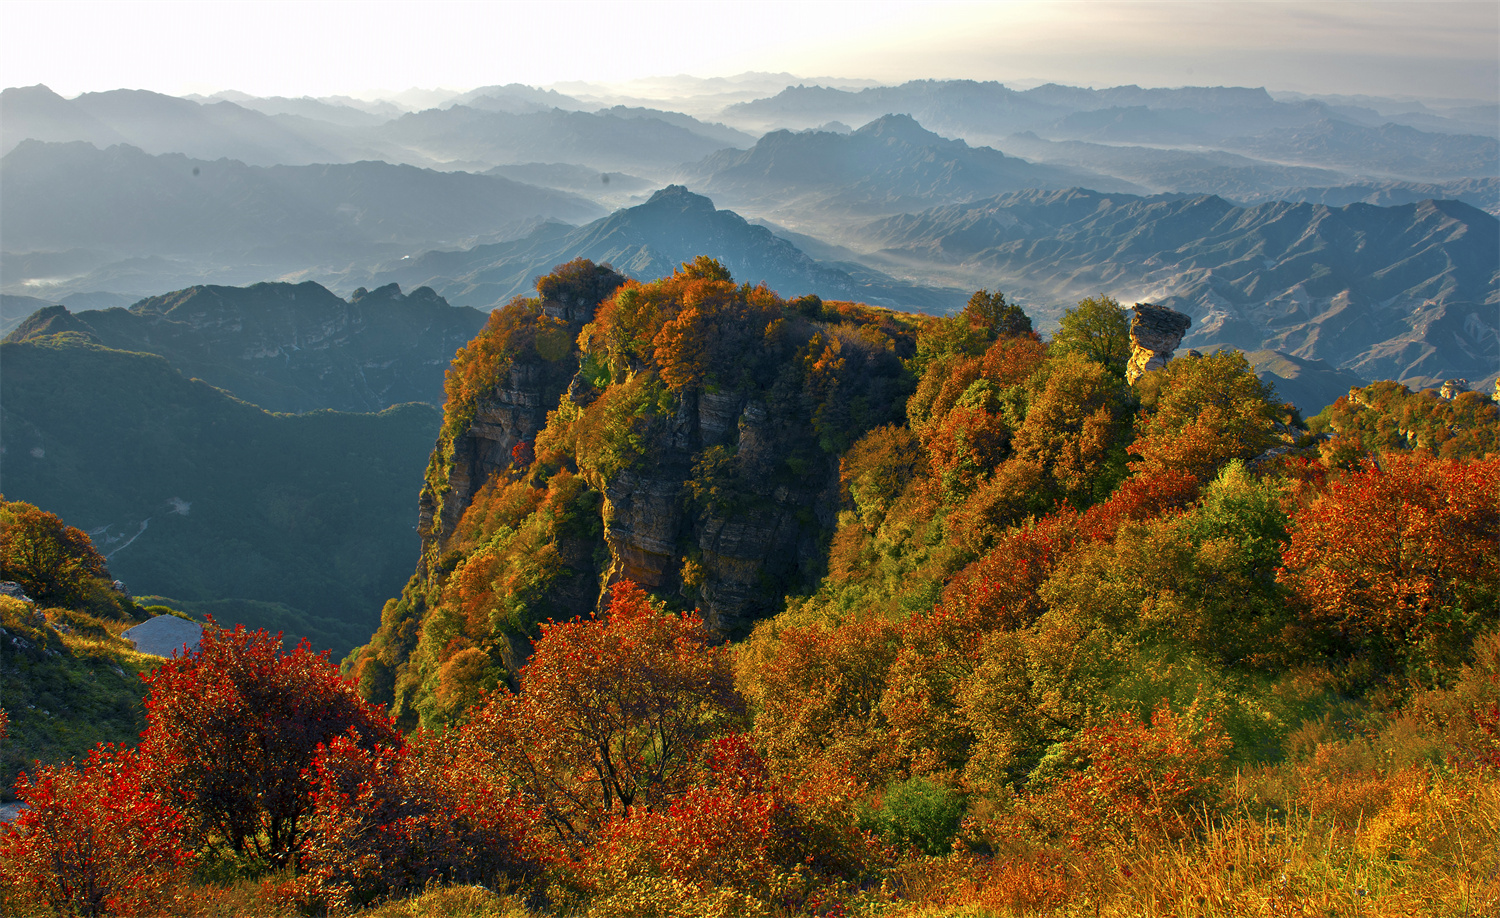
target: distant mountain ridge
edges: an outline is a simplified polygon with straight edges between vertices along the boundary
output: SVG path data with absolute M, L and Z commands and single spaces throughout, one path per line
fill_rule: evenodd
M 54 144 L 26 140 L 0 160 L 0 221 L 4 222 L 6 251 L 92 247 L 118 254 L 162 255 L 260 251 L 316 258 L 359 253 L 373 245 L 433 244 L 513 230 L 537 219 L 589 220 L 600 213 L 598 206 L 574 195 L 527 185 L 498 176 L 440 172 L 378 162 L 326 165 L 258 167 L 227 159 L 206 161 L 175 154 L 153 156 L 127 144 L 101 149 L 82 143 Z
M 1111 189 L 1129 185 L 1086 170 L 1034 164 L 988 147 L 972 147 L 963 141 L 944 138 L 923 127 L 912 116 L 886 114 L 849 134 L 824 131 L 776 131 L 764 136 L 748 151 L 719 151 L 682 172 L 687 182 L 731 206 L 751 203 L 772 214 L 840 211 L 870 215 L 896 213 L 1028 188 L 1056 189 L 1092 184 Z
M 847 90 L 801 85 L 787 88 L 773 97 L 730 106 L 724 113 L 731 122 L 757 121 L 769 126 L 810 127 L 836 119 L 859 124 L 889 112 L 907 113 L 932 129 L 968 137 L 996 137 L 1027 130 L 1043 130 L 1077 113 L 1128 110 L 1196 113 L 1202 135 L 1245 133 L 1247 124 L 1259 130 L 1305 123 L 1317 119 L 1327 108 L 1316 102 L 1277 102 L 1264 89 L 1240 87 L 1191 87 L 1165 89 L 1119 86 L 1099 90 L 1050 84 L 1019 91 L 995 82 L 964 80 L 915 80 L 899 85 Z
M 1147 198 L 1072 190 L 1061 192 L 1027 192 L 874 221 L 858 230 L 865 243 L 893 261 L 939 263 L 1049 288 L 1058 300 L 1104 290 L 1121 291 L 1186 312 L 1195 320 L 1184 347 L 1232 346 L 1251 351 L 1269 348 L 1301 358 L 1323 360 L 1366 377 L 1426 383 L 1449 377 L 1489 378 L 1500 366 L 1495 310 L 1500 304 L 1500 219 L 1457 201 L 1434 201 L 1390 207 L 1355 204 L 1342 207 L 1276 202 L 1241 208 L 1217 197 L 1165 195 Z
M 127 310 L 118 308 L 75 314 L 60 305 L 46 307 L 25 320 L 5 340 L 11 343 L 39 343 L 58 338 L 82 339 L 111 349 L 161 355 L 187 377 L 198 378 L 272 412 L 303 412 L 326 409 L 358 412 L 381 411 L 392 405 L 417 401 L 441 405 L 444 375 L 453 354 L 478 332 L 487 317 L 478 310 L 451 306 L 427 287 L 403 295 L 395 284 L 372 291 L 358 290 L 347 302 L 314 282 L 300 284 L 262 283 L 247 288 L 200 286 L 142 300 Z
M 705 123 L 681 113 L 622 106 L 598 112 L 582 111 L 588 106 L 555 92 L 515 85 L 474 89 L 446 107 L 379 115 L 347 105 L 313 99 L 255 98 L 238 94 L 182 98 L 141 90 L 111 90 L 66 99 L 43 85 L 7 88 L 0 95 L 0 155 L 28 140 L 91 143 L 101 148 L 126 143 L 152 154 L 177 153 L 204 160 L 231 159 L 258 166 L 342 163 L 370 159 L 428 167 L 442 165 L 482 169 L 519 162 L 572 162 L 602 171 L 663 172 L 727 146 L 746 145 L 754 137 L 722 124 Z
M 460 105 L 408 114 L 373 129 L 371 137 L 395 144 L 435 160 L 461 161 L 484 168 L 507 163 L 569 162 L 605 171 L 657 174 L 697 160 L 723 146 L 720 141 L 655 117 L 620 117 L 609 113 L 551 110 L 518 114 L 502 111 L 488 111 Z
M 1440 178 L 1494 177 L 1500 174 L 1500 140 L 1491 137 L 1427 133 L 1408 126 L 1388 123 L 1377 127 L 1367 127 L 1325 118 L 1307 126 L 1279 129 L 1226 141 L 1226 146 L 1254 154 L 1283 158 L 1292 157 L 1351 170 L 1411 176 L 1430 176 Z
M 739 282 L 764 283 L 789 297 L 812 293 L 828 299 L 855 299 L 879 305 L 898 305 L 929 311 L 944 311 L 962 304 L 968 293 L 907 284 L 858 265 L 826 265 L 816 261 L 765 227 L 750 224 L 733 211 L 716 209 L 712 200 L 679 186 L 669 186 L 654 193 L 646 203 L 613 214 L 582 227 L 544 226 L 522 239 L 459 251 L 433 251 L 381 267 L 367 276 L 353 274 L 345 282 L 423 284 L 434 288 L 451 302 L 486 308 L 527 293 L 538 276 L 577 256 L 612 265 L 618 271 L 645 281 L 668 276 L 682 263 L 703 254 L 719 259 Z
M 212 160 L 227 156 L 253 165 L 298 164 L 335 161 L 341 157 L 264 114 L 223 100 L 206 104 L 143 90 L 116 90 L 83 94 L 69 101 L 42 85 L 7 89 L 0 93 L 0 153 L 8 153 L 26 139 L 58 142 L 85 141 L 101 147 L 124 143 L 138 147 L 149 153 L 175 153 Z

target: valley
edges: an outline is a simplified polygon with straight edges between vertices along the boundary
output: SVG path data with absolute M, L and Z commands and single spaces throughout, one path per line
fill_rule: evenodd
M 837 26 L 889 59 L 872 79 L 755 70 L 731 76 L 584 77 L 666 66 L 694 49 L 730 60 L 770 22 L 797 32 L 830 9 L 764 7 L 731 32 L 708 6 L 685 34 L 642 5 L 572 5 L 543 37 L 530 26 L 554 8 L 373 6 L 359 28 L 328 30 L 326 5 L 297 11 L 323 65 L 422 62 L 422 81 L 482 58 L 460 89 L 290 90 L 260 77 L 299 68 L 287 24 L 239 89 L 9 86 L 0 98 L 0 913 L 514 918 L 713 915 L 1019 918 L 1023 916 L 1491 914 L 1500 903 L 1500 494 L 1500 102 L 1425 85 L 1356 92 L 1335 76 L 1403 14 L 1413 39 L 1388 57 L 1392 73 L 1441 45 L 1398 4 L 1293 11 L 1278 4 L 1170 4 L 1174 35 L 1281 32 L 1254 69 L 1278 83 L 1230 81 L 1236 50 L 1142 44 L 1150 3 L 1076 9 L 1061 34 L 1104 28 L 1049 79 L 927 78 L 1040 59 L 992 26 L 1055 14 L 1060 4 L 967 6 L 920 79 L 902 56 L 934 40 L 880 4 Z M 173 66 L 205 74 L 249 48 L 260 9 L 238 8 L 244 35 L 171 47 Z M 175 619 L 202 637 L 193 652 L 156 658 L 131 647 L 129 628 Z M 1314 36 L 1344 48 L 1313 69 L 1287 67 Z M 841 38 L 802 60 L 804 73 L 839 71 Z

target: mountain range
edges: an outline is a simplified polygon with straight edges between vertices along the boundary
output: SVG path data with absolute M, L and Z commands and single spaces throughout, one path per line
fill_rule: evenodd
M 273 412 L 303 412 L 328 409 L 355 412 L 379 411 L 396 404 L 418 401 L 437 404 L 443 400 L 443 377 L 452 355 L 483 327 L 486 315 L 473 309 L 451 306 L 427 287 L 403 294 L 395 284 L 369 291 L 360 288 L 346 301 L 314 282 L 297 284 L 263 283 L 249 287 L 199 286 L 143 300 L 131 307 L 72 313 L 63 305 L 46 306 L 27 319 L 5 339 L 13 343 L 41 342 L 61 335 L 117 350 L 160 355 L 186 376 L 199 379 Z
M 594 85 L 482 86 L 466 92 L 416 91 L 386 100 L 259 98 L 235 92 L 183 99 L 124 89 L 64 99 L 43 86 L 5 90 L 1 99 L 0 285 L 6 292 L 83 309 L 204 285 L 245 286 L 262 281 L 316 281 L 347 295 L 357 288 L 429 286 L 452 303 L 484 309 L 529 291 L 534 276 L 583 255 L 649 280 L 710 249 L 742 280 L 764 280 L 783 290 L 940 311 L 962 300 L 957 289 L 1002 288 L 1047 325 L 1072 300 L 1097 293 L 1167 300 L 1196 315 L 1195 343 L 1263 348 L 1372 376 L 1391 375 L 1418 384 L 1450 375 L 1492 377 L 1494 251 L 1483 251 L 1490 225 L 1445 199 L 1500 213 L 1500 107 L 1475 103 L 1275 94 L 1256 87 L 1098 88 L 928 80 L 888 87 L 848 82 L 776 86 L 779 75 L 753 74 L 742 80 L 648 82 L 614 94 Z M 647 197 L 668 180 L 714 201 Z M 1080 202 L 1106 200 L 1098 214 L 1075 215 Z
M 200 381 L 187 379 L 160 356 L 104 348 L 76 334 L 60 333 L 0 344 L 0 418 L 5 440 L 0 462 L 7 497 L 34 503 L 87 531 L 111 569 L 136 595 L 153 595 L 180 609 L 213 614 L 222 624 L 269 628 L 341 653 L 370 635 L 384 599 L 399 590 L 417 553 L 415 493 L 442 416 L 431 404 L 405 404 L 372 415 L 321 411 L 300 415 L 273 414 Z
M 1084 186 L 1126 190 L 1133 188 L 1101 174 L 1077 169 L 1035 164 L 988 147 L 970 147 L 965 141 L 941 138 L 907 115 L 885 115 L 848 134 L 829 131 L 775 131 L 764 136 L 748 151 L 726 150 L 713 154 L 680 173 L 687 183 L 733 207 L 748 207 L 771 218 L 831 221 L 852 214 L 887 214 L 1022 189 Z
M 1014 133 L 1033 131 L 1043 137 L 1116 143 L 1205 144 L 1282 129 L 1295 129 L 1329 119 L 1373 128 L 1392 122 L 1431 131 L 1500 137 L 1500 108 L 1490 105 L 1438 113 L 1410 100 L 1332 99 L 1273 95 L 1260 87 L 1145 88 L 1132 85 L 1095 89 L 1048 84 L 1020 91 L 999 83 L 964 80 L 917 80 L 898 85 L 852 89 L 815 85 L 789 86 L 776 95 L 725 107 L 723 121 L 743 129 L 807 129 L 835 120 L 860 124 L 888 113 L 907 113 L 935 131 L 977 142 L 992 142 Z
M 893 264 L 945 265 L 949 272 L 994 278 L 1008 290 L 1046 284 L 1031 295 L 1050 295 L 1055 301 L 1110 290 L 1184 311 L 1195 320 L 1184 347 L 1234 346 L 1249 351 L 1267 348 L 1347 368 L 1367 379 L 1391 378 L 1429 385 L 1448 377 L 1487 378 L 1500 366 L 1495 307 L 1500 306 L 1500 219 L 1456 201 L 1434 201 L 1390 207 L 1355 204 L 1337 207 L 1279 202 L 1241 208 L 1215 196 L 1131 196 L 1072 190 L 1025 192 L 873 221 L 856 230 L 865 245 Z
M 539 219 L 587 220 L 603 210 L 584 198 L 495 176 L 436 171 L 380 162 L 298 166 L 255 166 L 228 159 L 211 161 L 175 154 L 152 155 L 127 144 L 100 149 L 85 143 L 50 144 L 28 139 L 0 159 L 0 212 L 7 252 L 88 248 L 113 256 L 222 254 L 225 260 L 251 253 L 267 259 L 346 257 L 380 246 L 432 245 L 512 232 Z
M 716 209 L 711 199 L 674 185 L 655 192 L 647 202 L 577 228 L 560 224 L 543 226 L 521 239 L 457 251 L 433 251 L 381 266 L 368 274 L 352 273 L 341 278 L 343 284 L 419 284 L 431 287 L 453 303 L 488 308 L 528 292 L 537 277 L 578 256 L 613 266 L 616 270 L 644 281 L 668 276 L 681 264 L 703 254 L 719 259 L 741 282 L 763 283 L 792 297 L 812 293 L 828 299 L 853 300 L 942 312 L 962 304 L 968 293 L 955 289 L 909 284 L 859 265 L 831 265 L 815 261 L 790 242 L 728 210 Z

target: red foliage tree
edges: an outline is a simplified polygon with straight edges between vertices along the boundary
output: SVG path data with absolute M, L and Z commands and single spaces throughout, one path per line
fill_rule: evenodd
M 846 877 L 870 856 L 870 841 L 852 826 L 851 813 L 831 824 L 819 810 L 842 791 L 826 783 L 803 784 L 790 796 L 772 778 L 746 734 L 732 734 L 717 739 L 705 746 L 697 782 L 667 807 L 615 815 L 604 829 L 600 841 L 571 865 L 574 881 L 592 898 L 591 911 L 600 914 L 767 914 L 775 912 L 821 913 L 818 904 L 825 880 Z M 821 798 L 815 806 L 805 804 L 808 794 Z
M 644 876 L 662 877 L 699 887 L 704 892 L 716 888 L 769 893 L 779 859 L 777 822 L 786 804 L 772 791 L 762 762 L 742 734 L 717 739 L 706 748 L 703 779 L 666 807 L 655 811 L 639 811 L 614 818 L 606 828 L 599 844 L 589 850 L 577 868 L 580 876 L 595 895 L 618 893 L 630 878 Z
M 302 850 L 303 874 L 298 884 L 304 904 L 319 910 L 348 911 L 385 897 L 420 888 L 433 881 L 502 886 L 534 876 L 541 866 L 534 846 L 526 839 L 536 815 L 507 790 L 503 778 L 461 751 L 454 739 L 424 734 L 411 746 L 366 748 L 352 732 L 320 749 L 312 767 L 315 785 L 309 831 Z
M 985 555 L 968 565 L 953 578 L 942 594 L 941 606 L 953 614 L 961 615 L 969 629 L 981 632 L 1019 628 L 1031 623 L 1045 609 L 1036 591 L 1052 572 L 1061 557 L 1072 549 L 1077 539 L 1078 513 L 1061 510 L 1037 520 L 1034 525 L 1011 530 Z
M 1296 592 L 1313 627 L 1373 651 L 1388 665 L 1410 662 L 1452 663 L 1451 655 L 1467 647 L 1477 631 L 1500 616 L 1500 457 L 1462 461 L 1433 459 L 1429 455 L 1389 453 L 1381 465 L 1369 460 L 1362 470 L 1333 482 L 1325 493 L 1296 514 L 1279 578 Z
M 385 711 L 362 700 L 324 653 L 313 654 L 305 641 L 290 653 L 283 651 L 280 639 L 263 631 L 223 630 L 210 626 L 194 653 L 168 661 L 144 678 L 149 688 L 146 704 L 148 727 L 142 737 L 142 748 L 154 778 L 206 847 L 225 847 L 281 867 L 291 862 L 305 833 L 313 786 L 303 773 L 311 766 L 319 746 L 355 729 L 366 747 L 398 745 L 400 738 Z
M 1043 775 L 1027 807 L 1049 825 L 1085 847 L 1137 837 L 1156 839 L 1182 837 L 1216 801 L 1219 790 L 1218 778 L 1231 744 L 1226 732 L 1211 719 L 1196 722 L 1194 710 L 1178 715 L 1164 705 L 1154 710 L 1148 723 L 1128 712 L 1086 729 L 1063 746 L 1061 759 L 1069 764 L 1058 773 Z
M 28 807 L 14 822 L 0 826 L 0 875 L 21 889 L 23 896 L 65 915 L 159 915 L 171 890 L 185 880 L 192 856 L 184 847 L 184 820 L 152 791 L 138 752 L 124 747 L 102 746 L 92 751 L 81 769 L 68 764 L 41 767 L 32 775 L 21 774 L 15 790 Z
M 672 615 L 657 608 L 640 588 L 627 581 L 616 584 L 606 617 L 545 625 L 520 679 L 520 692 L 497 694 L 465 730 L 468 741 L 492 750 L 514 783 L 539 805 L 545 821 L 564 844 L 592 844 L 609 817 L 634 808 L 654 809 L 667 805 L 692 785 L 701 748 L 711 737 L 739 723 L 743 707 L 733 687 L 726 648 L 718 647 L 697 615 Z

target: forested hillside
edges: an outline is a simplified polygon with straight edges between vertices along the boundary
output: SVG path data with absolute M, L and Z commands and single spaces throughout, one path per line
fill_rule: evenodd
M 142 744 L 42 772 L 19 790 L 36 808 L 0 839 L 0 901 L 17 912 L 88 908 L 36 864 L 53 855 L 121 910 L 194 914 L 821 915 L 1492 914 L 1500 898 L 1500 407 L 1475 392 L 1448 397 L 1384 382 L 1353 390 L 1306 424 L 1235 350 L 1173 352 L 1189 320 L 1169 310 L 1092 297 L 1069 309 L 1049 341 L 1001 293 L 980 290 L 952 317 L 909 314 L 743 285 L 706 256 L 645 284 L 583 259 L 561 265 L 491 317 L 448 370 L 443 422 L 420 495 L 421 559 L 371 637 L 342 666 L 249 632 L 209 631 L 202 651 L 151 676 Z M 101 787 L 133 805 L 98 836 L 91 859 L 66 861 L 72 827 L 104 825 Z
M 135 593 L 168 596 L 180 608 L 312 639 L 319 646 L 344 650 L 366 639 L 384 595 L 398 588 L 417 551 L 413 491 L 421 482 L 422 459 L 441 423 L 438 409 L 411 402 L 366 415 L 317 410 L 303 415 L 273 414 L 178 372 L 159 356 L 101 347 L 75 331 L 0 344 L 0 422 L 4 428 L 3 476 L 6 495 L 41 506 L 88 532 L 115 572 Z

